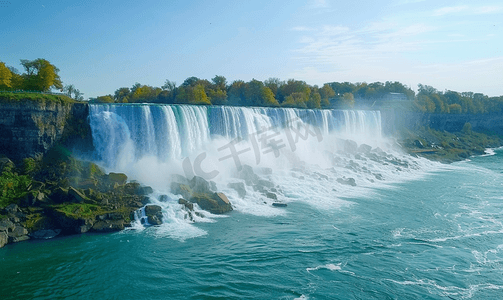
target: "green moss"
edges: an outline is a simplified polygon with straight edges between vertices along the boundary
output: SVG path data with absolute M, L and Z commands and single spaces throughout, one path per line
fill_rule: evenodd
M 54 206 L 55 210 L 59 212 L 63 213 L 67 216 L 75 219 L 84 218 L 94 218 L 98 215 L 105 213 L 102 207 L 93 204 L 81 203 L 67 203 Z
M 0 177 L 0 208 L 3 208 L 7 206 L 12 203 L 14 203 L 20 198 L 26 195 L 28 186 L 32 183 L 32 179 L 29 175 L 19 175 L 15 173 L 7 172 L 3 172 Z

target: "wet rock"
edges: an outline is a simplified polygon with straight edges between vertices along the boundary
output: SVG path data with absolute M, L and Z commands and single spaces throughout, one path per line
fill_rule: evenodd
M 382 175 L 383 174 L 378 173 L 374 173 L 376 174 L 373 174 L 376 179 L 379 180 L 384 180 L 384 179 Z
M 166 195 L 162 195 L 159 197 L 159 201 L 164 202 L 165 202 L 169 201 L 169 197 Z
M 15 225 L 14 229 L 11 231 L 7 233 L 9 240 L 9 242 L 17 242 L 25 239 L 21 238 L 28 235 L 28 230 L 22 226 L 19 225 Z
M 273 205 L 271 206 L 280 207 L 287 207 L 287 204 L 285 203 L 276 202 L 271 204 Z
M 217 192 L 217 187 L 215 182 L 213 181 L 209 181 L 210 186 L 210 190 L 215 192 L 216 190 Z
M 210 185 L 208 181 L 207 181 L 203 178 L 198 176 L 194 176 L 190 182 L 190 186 L 192 190 L 193 193 L 207 193 L 211 192 Z
M 190 184 L 189 180 L 185 177 L 181 175 L 176 174 L 172 174 L 174 175 L 171 175 L 171 182 L 176 182 L 187 185 L 191 185 Z
M 36 239 L 49 239 L 53 238 L 57 236 L 61 233 L 62 230 L 60 229 L 46 229 L 42 230 L 39 230 L 34 232 L 30 234 L 30 237 Z
M 356 182 L 354 178 L 346 178 L 348 179 L 341 178 L 337 178 L 337 182 L 339 182 L 341 184 L 345 185 L 356 186 Z
M 111 172 L 106 177 L 108 182 L 113 185 L 114 183 L 118 183 L 120 185 L 124 185 L 127 181 L 127 175 L 122 173 L 115 173 Z
M 192 190 L 191 190 L 190 186 L 185 184 L 176 182 L 172 182 L 171 185 L 171 192 L 176 195 L 180 195 L 184 198 L 186 199 L 190 199 L 192 194 Z
M 14 204 L 12 204 L 8 205 L 8 206 L 4 208 L 4 212 L 7 214 L 15 214 L 17 212 L 21 212 L 21 211 L 18 205 Z
M 270 199 L 277 200 L 277 195 L 271 192 L 267 192 L 266 191 L 265 196 Z
M 227 185 L 228 187 L 233 189 L 236 190 L 239 196 L 239 197 L 244 198 L 246 195 L 246 190 L 245 186 L 243 182 L 236 182 L 234 183 L 230 183 Z
M 241 179 L 245 180 L 246 185 L 248 185 L 250 186 L 258 183 L 259 178 L 254 172 L 252 167 L 248 165 L 243 165 L 241 170 L 238 172 L 237 177 Z
M 147 217 L 147 222 L 151 225 L 158 225 L 162 224 L 162 220 L 163 216 L 162 213 L 162 209 L 160 206 L 156 205 L 146 205 L 145 208 L 145 214 Z
M 97 232 L 114 232 L 123 230 L 125 227 L 124 221 L 122 220 L 105 220 L 103 221 L 99 221 L 95 223 L 92 227 L 92 231 Z
M 194 194 L 190 201 L 199 205 L 203 209 L 215 214 L 221 214 L 232 210 L 232 207 L 227 197 L 222 193 L 214 193 L 212 194 Z
M 181 197 L 178 201 L 178 203 L 184 206 L 187 210 L 192 211 L 193 211 L 193 203 L 190 202 L 182 198 Z
M 15 243 L 25 241 L 30 239 L 31 238 L 27 235 L 22 235 L 24 236 L 12 237 L 9 236 L 9 243 Z
M 148 186 L 140 186 L 135 190 L 135 194 L 138 195 L 143 196 L 148 195 L 153 193 L 153 191 L 152 187 Z
M 369 145 L 365 144 L 361 144 L 358 148 L 357 151 L 361 153 L 370 153 L 370 152 L 372 149 L 373 148 Z
M 257 183 L 257 185 L 264 186 L 262 187 L 273 188 L 275 184 L 270 181 L 262 179 L 259 179 Z
M 344 150 L 346 153 L 355 154 L 357 152 L 358 146 L 356 142 L 352 140 L 346 140 L 344 144 Z

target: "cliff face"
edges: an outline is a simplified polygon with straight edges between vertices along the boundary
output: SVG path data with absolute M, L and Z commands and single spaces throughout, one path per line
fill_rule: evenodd
M 55 143 L 67 140 L 71 140 L 85 144 L 89 147 L 89 142 L 91 139 L 89 126 L 87 121 L 88 113 L 88 108 L 87 104 L 78 103 L 72 104 L 64 104 L 56 103 L 31 101 L 27 100 L 8 103 L 0 103 L 0 153 L 14 160 L 35 156 L 44 153 L 52 147 Z
M 477 131 L 493 133 L 503 135 L 503 114 L 429 114 L 409 112 L 398 110 L 388 109 L 386 110 L 381 110 L 382 115 L 383 129 L 386 134 L 392 134 L 398 131 L 402 128 L 415 129 L 422 127 L 429 127 L 436 130 L 451 132 L 458 132 L 462 130 L 465 123 L 470 123 L 473 130 Z

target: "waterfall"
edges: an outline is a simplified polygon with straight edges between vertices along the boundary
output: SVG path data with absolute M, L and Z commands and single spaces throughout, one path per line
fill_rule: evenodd
M 270 130 L 277 130 L 287 127 L 312 126 L 325 136 L 335 132 L 342 134 L 349 138 L 366 137 L 376 139 L 381 138 L 381 116 L 379 111 L 347 110 L 317 110 L 286 108 L 273 108 L 214 106 L 165 105 L 136 104 L 90 105 L 90 121 L 96 153 L 96 159 L 109 168 L 116 168 L 139 160 L 144 157 L 155 157 L 162 162 L 183 158 L 205 149 L 210 141 L 219 138 L 248 140 L 250 135 Z

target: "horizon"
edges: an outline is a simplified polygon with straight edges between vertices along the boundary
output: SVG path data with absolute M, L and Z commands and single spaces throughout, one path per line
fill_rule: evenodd
M 73 84 L 88 98 L 109 94 L 121 87 L 130 87 L 137 82 L 143 85 L 162 86 L 167 78 L 179 85 L 187 78 L 193 76 L 208 80 L 217 75 L 225 76 L 227 81 L 256 79 L 262 81 L 274 76 L 283 80 L 292 78 L 321 86 L 329 82 L 375 82 L 398 81 L 416 91 L 419 83 L 441 90 L 481 93 L 491 96 L 503 96 L 502 14 L 503 5 L 497 1 L 469 2 L 445 1 L 440 3 L 424 0 L 368 1 L 354 3 L 337 3 L 333 1 L 294 1 L 287 4 L 272 2 L 237 3 L 225 1 L 208 3 L 197 1 L 190 4 L 180 1 L 169 3 L 150 1 L 145 3 L 117 1 L 85 3 L 58 0 L 50 2 L 35 0 L 22 3 L 0 1 L 0 32 L 5 40 L 1 47 L 0 60 L 22 72 L 20 59 L 45 58 L 61 70 L 59 74 L 64 84 Z

